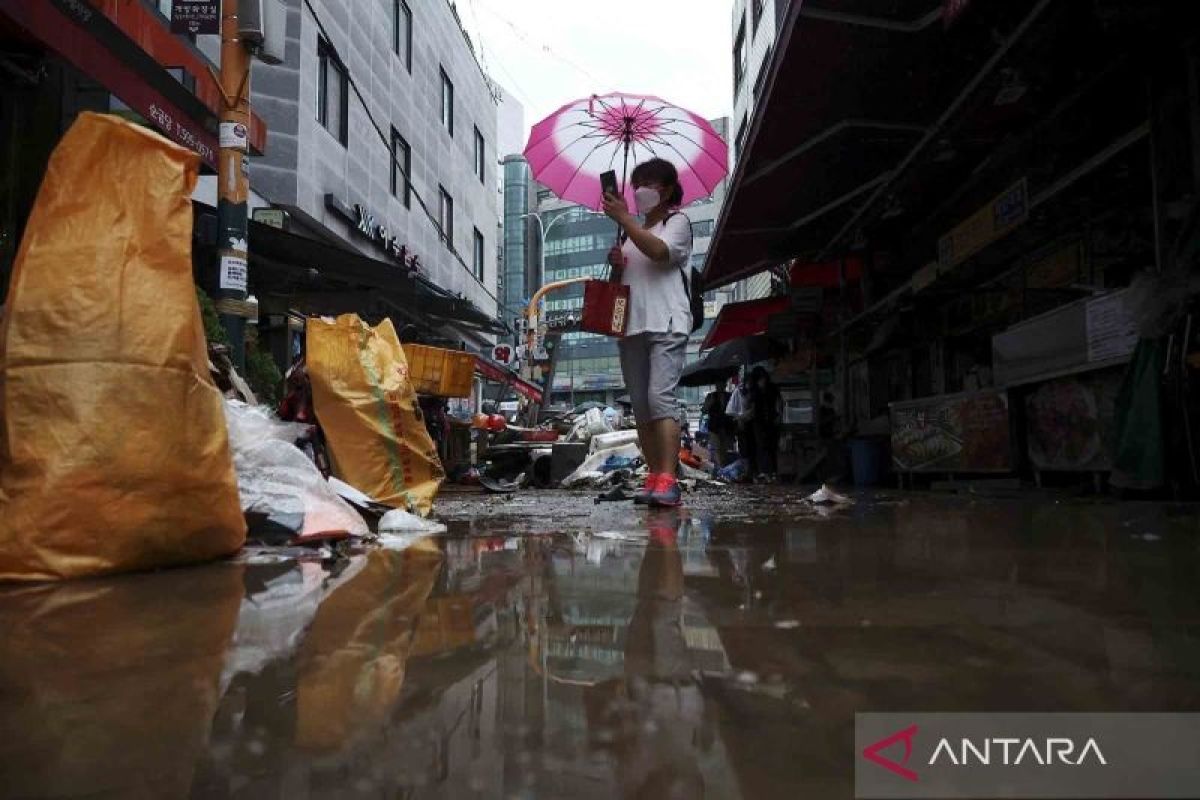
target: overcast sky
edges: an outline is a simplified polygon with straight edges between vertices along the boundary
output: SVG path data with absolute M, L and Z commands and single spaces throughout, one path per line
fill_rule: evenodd
M 732 113 L 731 30 L 732 0 L 457 0 L 458 11 L 489 74 L 524 106 L 526 129 L 570 100 L 613 91 L 654 94 L 710 119 Z

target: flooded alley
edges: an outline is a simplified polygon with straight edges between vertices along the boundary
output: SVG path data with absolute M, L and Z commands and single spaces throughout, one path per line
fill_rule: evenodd
M 694 498 L 691 510 L 641 510 L 564 492 L 498 497 L 448 495 L 440 506 L 450 533 L 346 553 L 249 549 L 231 562 L 113 578 L 5 588 L 0 595 L 0 771 L 4 797 L 386 798 L 653 797 L 851 797 L 854 713 L 869 711 L 1200 711 L 1200 552 L 1194 507 L 1069 499 L 1048 494 L 1001 498 L 916 494 L 860 496 L 853 506 L 824 508 L 798 503 L 798 491 L 763 488 Z

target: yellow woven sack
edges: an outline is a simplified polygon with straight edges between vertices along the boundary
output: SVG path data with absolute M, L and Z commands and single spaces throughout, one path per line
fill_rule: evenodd
M 445 474 L 434 444 L 420 416 L 415 393 L 408 375 L 407 361 L 390 319 L 373 328 L 352 313 L 334 318 L 312 318 L 307 323 L 307 366 L 312 385 L 315 411 L 328 443 L 335 474 L 356 488 L 393 507 L 411 509 L 424 516 L 428 514 Z
M 196 180 L 198 156 L 148 130 L 115 117 L 84 113 L 65 135 L 52 156 L 18 252 L 0 335 L 0 579 L 55 579 L 196 562 L 232 553 L 242 545 L 245 535 L 220 395 L 209 376 L 205 340 L 192 277 L 192 191 Z

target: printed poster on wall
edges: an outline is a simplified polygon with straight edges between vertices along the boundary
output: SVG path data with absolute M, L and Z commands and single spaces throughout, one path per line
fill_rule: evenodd
M 1086 322 L 1087 356 L 1089 363 L 1131 356 L 1136 346 L 1138 338 L 1136 326 L 1125 306 L 1125 291 L 1111 294 L 1089 301 L 1086 306 Z
M 985 391 L 976 393 L 932 397 L 892 404 L 891 413 L 893 459 L 897 470 L 912 472 L 1009 472 L 1012 468 L 1012 447 L 1007 396 L 1004 391 Z

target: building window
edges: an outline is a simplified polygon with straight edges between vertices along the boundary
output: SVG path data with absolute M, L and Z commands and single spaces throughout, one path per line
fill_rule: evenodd
M 747 64 L 747 54 L 745 20 L 739 26 L 733 50 L 734 72 L 734 89 L 736 94 L 740 89 L 745 76 Z
M 485 244 L 483 234 L 476 228 L 473 232 L 474 239 L 473 258 L 473 265 L 475 277 L 482 282 L 484 278 Z
M 403 191 L 402 202 L 406 208 L 411 208 L 411 147 L 393 126 L 391 130 L 391 178 L 390 187 L 392 196 L 399 198 L 401 187 Z
M 319 122 L 345 146 L 348 142 L 348 110 L 347 71 L 330 44 L 321 37 L 318 41 L 319 66 L 317 107 Z
M 736 156 L 740 157 L 744 145 L 748 127 L 748 117 L 743 117 L 742 121 L 739 126 L 735 140 L 734 151 Z
M 756 35 L 763 12 L 763 8 L 764 4 L 763 0 L 753 0 L 752 13 L 752 30 L 754 35 Z
M 764 86 L 771 65 L 772 51 L 768 48 L 760 64 L 758 72 L 753 89 L 753 97 L 757 100 L 760 96 Z
M 389 12 L 393 51 L 402 59 L 407 70 L 411 73 L 412 67 L 412 13 L 406 0 L 390 0 Z
M 452 251 L 454 250 L 453 241 L 453 221 L 454 206 L 452 198 L 444 187 L 439 186 L 439 224 L 443 240 L 446 242 L 448 248 Z
M 485 144 L 483 136 L 476 126 L 474 129 L 474 156 L 475 172 L 480 182 L 484 184 L 485 178 Z
M 444 69 L 440 69 L 441 81 L 441 121 L 452 137 L 454 134 L 454 87 L 447 74 Z
M 714 220 L 709 219 L 692 223 L 693 231 L 693 235 L 698 238 L 703 237 L 711 237 L 714 227 Z

